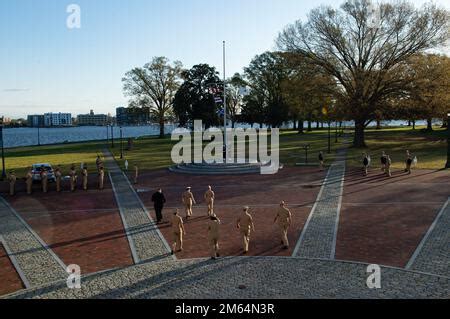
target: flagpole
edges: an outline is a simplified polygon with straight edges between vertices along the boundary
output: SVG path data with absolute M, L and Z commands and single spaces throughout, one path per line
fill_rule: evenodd
M 226 162 L 228 158 L 228 153 L 227 132 L 227 106 L 226 101 L 227 103 L 226 96 L 226 52 L 225 41 L 223 41 L 223 78 L 224 84 L 223 82 L 224 88 L 223 87 L 224 96 L 224 100 L 223 98 L 224 104 L 224 132 L 225 162 Z

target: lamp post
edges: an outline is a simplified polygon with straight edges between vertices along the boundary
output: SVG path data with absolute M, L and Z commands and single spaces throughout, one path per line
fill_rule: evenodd
M 111 124 L 111 148 L 114 148 L 114 132 L 113 130 L 114 124 Z
M 123 136 L 122 125 L 120 128 L 120 159 L 123 159 Z
M 2 173 L 1 178 L 3 181 L 6 177 L 5 164 L 4 150 L 3 135 L 3 124 L 0 124 L 0 144 L 1 148 L 2 164 Z
M 227 109 L 226 82 L 226 43 L 224 40 L 223 42 L 223 89 L 224 117 L 224 156 L 225 156 L 224 161 L 226 164 L 228 157 L 228 151 L 227 124 Z
M 107 123 L 106 128 L 106 137 L 107 137 L 106 141 L 106 145 L 108 145 L 109 141 L 109 126 Z
M 37 134 L 38 138 L 38 146 L 42 145 L 40 143 L 40 126 L 38 126 L 37 130 L 38 136 Z
M 336 120 L 335 125 L 335 143 L 338 143 L 338 123 Z
M 328 120 L 328 154 L 332 153 L 331 152 L 331 122 L 329 118 Z
M 450 167 L 450 111 L 447 115 L 447 150 L 447 159 L 446 168 L 449 169 Z

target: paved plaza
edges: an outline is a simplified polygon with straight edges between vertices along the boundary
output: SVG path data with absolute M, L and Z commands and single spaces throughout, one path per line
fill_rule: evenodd
M 374 168 L 364 178 L 360 169 L 345 165 L 345 150 L 340 150 L 335 162 L 324 172 L 315 167 L 286 167 L 276 175 L 208 176 L 174 174 L 165 170 L 142 172 L 137 185 L 131 184 L 109 153 L 105 151 L 106 164 L 109 174 L 104 191 L 95 190 L 95 176 L 91 177 L 89 191 L 55 193 L 53 189 L 44 195 L 36 187 L 33 195 L 28 196 L 21 191 L 14 197 L 5 194 L 5 184 L 1 190 L 4 198 L 0 199 L 0 281 L 0 294 L 7 298 L 397 298 L 450 298 L 449 244 L 450 209 L 448 193 L 450 177 L 449 171 L 416 170 L 409 176 L 397 170 L 390 179 Z M 181 194 L 186 186 L 191 186 L 198 203 L 194 209 L 194 217 L 186 223 L 185 251 L 170 256 L 171 230 L 168 221 L 172 212 L 181 206 Z M 217 197 L 215 211 L 221 221 L 220 259 L 209 261 L 206 208 L 202 196 L 208 185 L 213 185 Z M 244 204 L 251 207 L 256 229 L 251 238 L 249 256 L 242 255 L 241 239 L 235 225 L 236 217 Z M 273 221 L 280 200 L 286 200 L 293 215 L 293 224 L 288 233 L 290 249 L 282 250 L 278 230 Z M 167 201 L 162 224 L 156 225 L 151 195 L 159 187 L 163 188 Z M 65 266 L 78 264 L 82 271 L 82 289 L 67 289 Z M 368 264 L 379 264 L 381 268 L 381 289 L 368 289 Z

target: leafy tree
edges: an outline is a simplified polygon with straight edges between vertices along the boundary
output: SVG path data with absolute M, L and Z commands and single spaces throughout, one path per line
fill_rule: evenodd
M 184 82 L 176 93 L 174 101 L 174 111 L 179 120 L 179 125 L 185 127 L 192 126 L 194 120 L 202 120 L 206 128 L 213 126 L 220 125 L 220 120 L 218 112 L 224 105 L 215 102 L 213 89 L 223 93 L 223 83 L 219 78 L 216 69 L 206 64 L 194 65 L 190 70 L 182 71 L 182 76 Z
M 170 65 L 168 58 L 163 57 L 155 57 L 151 62 L 146 64 L 141 68 L 135 68 L 125 74 L 125 77 L 122 79 L 124 88 L 125 95 L 131 97 L 130 107 L 149 107 L 151 117 L 158 121 L 160 129 L 160 138 L 164 137 L 164 131 L 165 121 L 171 117 L 174 98 L 179 86 L 180 77 L 182 68 L 182 64 L 177 61 Z
M 307 22 L 298 21 L 288 26 L 280 34 L 277 41 L 279 47 L 283 50 L 300 54 L 334 78 L 340 88 L 338 97 L 346 107 L 347 113 L 355 122 L 354 146 L 365 147 L 364 131 L 367 125 L 376 118 L 376 112 L 382 103 L 402 92 L 407 84 L 399 69 L 404 62 L 414 54 L 427 50 L 447 41 L 449 37 L 448 17 L 449 13 L 433 4 L 428 4 L 417 10 L 413 5 L 407 2 L 384 3 L 377 6 L 370 0 L 348 0 L 338 10 L 324 5 L 311 11 Z
M 244 69 L 247 82 L 253 93 L 253 100 L 252 97 L 249 101 L 258 101 L 264 114 L 263 118 L 267 124 L 273 127 L 278 127 L 288 119 L 288 107 L 283 98 L 282 89 L 282 82 L 287 78 L 287 74 L 286 70 L 283 66 L 283 58 L 279 53 L 266 52 L 254 58 L 248 67 Z
M 238 116 L 241 111 L 241 107 L 243 102 L 243 97 L 241 93 L 241 88 L 246 87 L 246 82 L 239 73 L 235 73 L 232 78 L 227 81 L 227 114 L 231 120 L 232 128 L 234 128 L 236 123 L 238 119 Z

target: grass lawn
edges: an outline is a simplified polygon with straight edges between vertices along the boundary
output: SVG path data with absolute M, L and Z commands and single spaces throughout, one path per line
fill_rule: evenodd
M 409 150 L 414 155 L 418 157 L 418 168 L 427 169 L 441 169 L 445 167 L 447 156 L 447 130 L 435 126 L 433 132 L 428 132 L 424 131 L 425 127 L 416 127 L 416 131 L 408 127 L 403 127 L 399 128 L 388 128 L 380 130 L 370 129 L 366 131 L 366 140 L 367 148 L 363 149 L 350 147 L 348 155 L 348 164 L 352 166 L 362 166 L 362 153 L 367 152 L 371 155 L 373 164 L 376 167 L 380 166 L 379 161 L 382 150 L 390 155 L 393 163 L 393 168 L 404 168 L 406 150 Z
M 284 131 L 280 132 L 280 163 L 287 165 L 294 165 L 297 163 L 305 161 L 305 153 L 303 147 L 304 144 L 310 144 L 310 148 L 308 151 L 309 162 L 317 163 L 318 152 L 323 150 L 327 162 L 331 163 L 334 159 L 335 150 L 341 145 L 341 137 L 337 145 L 335 142 L 334 132 L 332 135 L 332 152 L 330 155 L 326 154 L 328 142 L 328 134 L 326 130 L 319 130 L 299 135 L 296 131 Z M 134 140 L 133 149 L 130 151 L 125 150 L 123 160 L 120 160 L 120 146 L 118 142 L 112 151 L 122 168 L 126 159 L 129 164 L 129 169 L 136 164 L 141 169 L 150 170 L 166 168 L 173 165 L 170 155 L 172 148 L 178 141 L 173 141 L 168 137 L 161 139 L 152 137 Z M 250 142 L 247 139 L 246 144 Z M 126 147 L 126 142 L 123 146 Z M 270 148 L 270 141 L 268 145 Z
M 418 168 L 431 169 L 440 169 L 445 166 L 447 151 L 447 130 L 436 128 L 434 132 L 424 132 L 420 126 L 414 131 L 410 128 L 389 128 L 380 130 L 368 129 L 366 133 L 366 141 L 369 148 L 363 149 L 350 148 L 348 155 L 348 164 L 352 166 L 361 166 L 361 152 L 368 152 L 372 157 L 375 166 L 379 166 L 378 159 L 383 150 L 392 156 L 394 168 L 402 168 L 404 164 L 405 152 L 408 148 L 419 160 Z M 73 163 L 79 169 L 81 162 L 95 169 L 95 159 L 105 145 L 104 141 L 80 143 L 14 148 L 5 150 L 7 171 L 14 169 L 19 177 L 24 176 L 28 167 L 35 163 L 45 162 L 54 165 L 61 165 L 65 174 Z M 311 144 L 308 151 L 309 162 L 317 163 L 318 151 L 324 151 L 327 164 L 331 163 L 334 159 L 335 150 L 342 145 L 342 137 L 336 145 L 333 131 L 332 138 L 332 153 L 327 155 L 328 133 L 325 129 L 302 134 L 292 131 L 281 131 L 280 136 L 280 162 L 285 165 L 294 165 L 305 161 L 304 144 Z M 141 170 L 152 170 L 166 168 L 173 164 L 170 155 L 172 148 L 178 141 L 171 141 L 169 136 L 161 140 L 155 137 L 138 138 L 133 141 L 133 149 L 128 152 L 126 140 L 124 144 L 124 159 L 120 161 L 120 143 L 116 139 L 115 148 L 111 149 L 118 162 L 123 166 L 125 159 L 129 162 L 130 168 L 136 163 Z
M 24 177 L 28 169 L 32 164 L 41 163 L 49 163 L 54 166 L 61 165 L 64 174 L 67 174 L 72 164 L 76 164 L 77 170 L 80 170 L 80 164 L 84 163 L 95 170 L 95 162 L 98 154 L 101 154 L 101 150 L 103 146 L 103 142 L 85 142 L 87 143 L 65 144 L 42 146 L 25 147 L 6 149 L 5 152 L 5 161 L 7 172 L 12 169 L 16 170 L 16 174 L 19 178 Z

